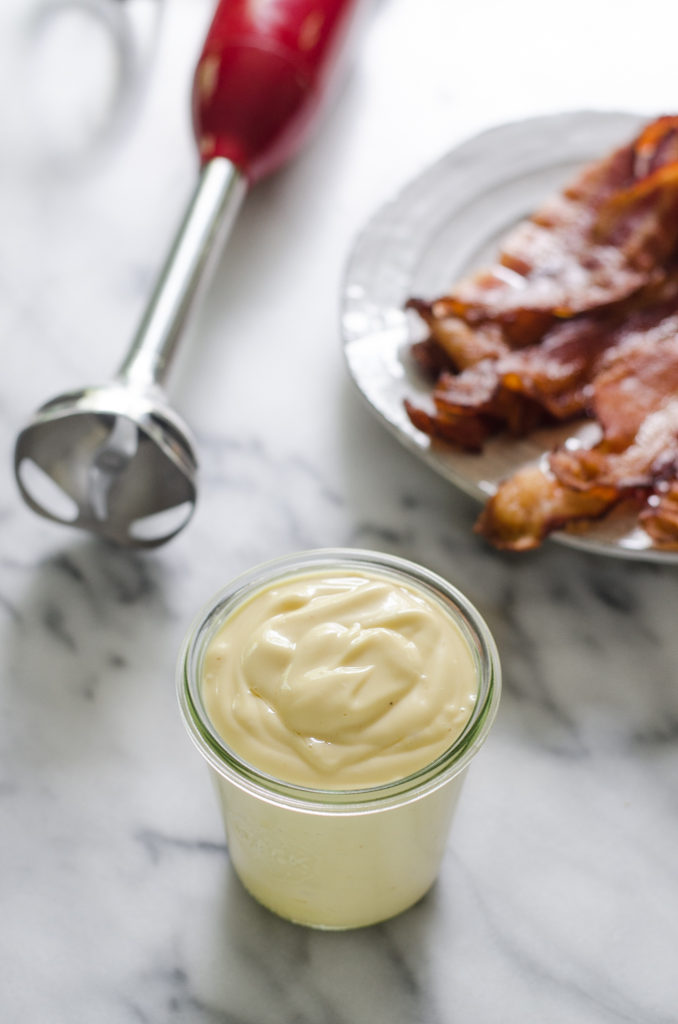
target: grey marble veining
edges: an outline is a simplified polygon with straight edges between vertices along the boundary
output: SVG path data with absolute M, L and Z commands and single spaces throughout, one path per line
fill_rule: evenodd
M 496 554 L 471 533 L 477 508 L 398 445 L 364 407 L 346 378 L 338 341 L 337 298 L 343 262 L 354 233 L 385 196 L 459 139 L 485 125 L 533 113 L 587 106 L 653 111 L 675 109 L 675 6 L 648 0 L 639 25 L 635 5 L 617 4 L 612 43 L 609 6 L 573 0 L 554 40 L 551 13 L 531 0 L 466 6 L 396 0 L 374 6 L 354 68 L 329 118 L 303 158 L 249 198 L 199 321 L 173 394 L 195 431 L 201 460 L 201 494 L 195 518 L 173 543 L 148 555 L 124 552 L 42 521 L 22 506 L 9 471 L 15 433 L 36 406 L 60 390 L 108 376 L 124 350 L 195 173 L 185 97 L 210 3 L 168 0 L 142 92 L 127 124 L 93 157 L 54 169 L 28 129 L 13 79 L 19 65 L 18 28 L 31 0 L 7 0 L 1 13 L 0 116 L 8 143 L 0 157 L 0 334 L 5 357 L 0 400 L 4 484 L 0 492 L 0 1020 L 9 1024 L 566 1024 L 671 1024 L 678 1019 L 678 575 L 675 567 L 610 560 L 550 544 L 527 558 Z M 175 704 L 174 669 L 179 644 L 198 607 L 232 575 L 270 557 L 305 548 L 336 545 L 371 547 L 410 557 L 446 575 L 479 606 L 496 636 L 504 667 L 504 698 L 495 729 L 467 779 L 439 882 L 410 912 L 378 927 L 344 934 L 322 934 L 289 925 L 256 905 L 234 878 L 206 771 L 183 731 Z

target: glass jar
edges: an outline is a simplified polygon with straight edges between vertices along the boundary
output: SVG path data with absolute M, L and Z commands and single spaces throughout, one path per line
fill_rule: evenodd
M 190 736 L 209 765 L 223 814 L 229 855 L 236 874 L 252 896 L 275 913 L 297 923 L 326 929 L 343 929 L 373 924 L 409 908 L 427 892 L 438 874 L 454 810 L 467 767 L 487 735 L 496 714 L 501 688 L 499 655 L 487 625 L 472 604 L 443 578 L 409 561 L 381 553 L 350 549 L 328 549 L 299 553 L 260 566 L 233 580 L 206 605 L 189 631 L 178 664 L 179 704 Z M 407 586 L 439 605 L 451 616 L 469 645 L 477 673 L 478 691 L 472 714 L 460 735 L 440 757 L 404 778 L 368 788 L 337 790 L 307 788 L 270 776 L 234 753 L 216 731 L 206 713 L 201 692 L 202 667 L 207 646 L 230 614 L 259 591 L 289 578 L 326 572 L 360 571 Z

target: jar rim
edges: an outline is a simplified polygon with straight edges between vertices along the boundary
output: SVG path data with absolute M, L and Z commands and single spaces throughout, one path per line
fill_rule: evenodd
M 414 562 L 396 555 L 361 548 L 318 548 L 286 555 L 262 563 L 234 577 L 204 604 L 188 629 L 181 648 L 177 671 L 177 693 L 183 720 L 190 737 L 211 768 L 237 786 L 268 802 L 282 803 L 313 813 L 348 811 L 355 813 L 412 801 L 440 786 L 464 770 L 485 739 L 496 716 L 501 690 L 501 667 L 495 642 L 484 618 L 468 598 L 445 578 Z M 478 678 L 478 697 L 470 718 L 457 738 L 437 758 L 404 777 L 367 787 L 338 789 L 309 787 L 277 778 L 258 768 L 233 751 L 211 723 L 203 704 L 200 690 L 204 655 L 209 642 L 227 617 L 246 600 L 275 582 L 319 571 L 351 571 L 370 570 L 405 583 L 436 599 L 452 617 L 467 641 L 475 662 Z

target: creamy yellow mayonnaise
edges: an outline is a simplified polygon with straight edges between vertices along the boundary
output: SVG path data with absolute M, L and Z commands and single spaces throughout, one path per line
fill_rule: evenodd
M 233 752 L 256 768 L 287 782 L 320 789 L 364 788 L 403 778 L 433 761 L 455 741 L 471 716 L 478 690 L 477 670 L 469 644 L 454 619 L 435 598 L 390 577 L 351 569 L 347 571 L 319 571 L 277 581 L 261 590 L 229 614 L 207 647 L 203 665 L 202 692 L 205 708 L 214 727 Z

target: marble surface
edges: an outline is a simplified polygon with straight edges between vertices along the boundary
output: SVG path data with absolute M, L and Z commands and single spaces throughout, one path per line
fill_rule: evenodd
M 149 554 L 129 553 L 41 520 L 21 504 L 10 472 L 14 436 L 34 408 L 61 389 L 105 378 L 118 364 L 195 176 L 187 108 L 188 82 L 211 5 L 203 0 L 165 0 L 160 21 L 142 0 L 128 3 L 146 24 L 124 73 L 127 91 L 115 117 L 101 119 L 113 61 L 104 36 L 83 46 L 78 24 L 50 42 L 25 33 L 34 0 L 4 0 L 0 17 L 0 214 L 0 323 L 5 367 L 0 382 L 4 482 L 0 507 L 2 670 L 0 741 L 0 1019 L 7 1024 L 271 1024 L 668 1023 L 678 1019 L 678 648 L 676 567 L 608 560 L 549 544 L 529 558 L 498 555 L 470 533 L 476 507 L 397 444 L 363 406 L 346 377 L 338 339 L 337 302 L 342 266 L 355 233 L 377 204 L 454 143 L 493 123 L 554 110 L 597 108 L 657 112 L 678 110 L 675 64 L 676 4 L 573 1 L 564 9 L 525 0 L 447 4 L 446 0 L 386 0 L 370 5 L 348 80 L 315 139 L 297 163 L 249 196 L 194 332 L 173 397 L 197 435 L 202 466 L 199 508 L 189 527 L 169 545 Z M 173 670 L 181 638 L 198 605 L 235 573 L 276 554 L 328 544 L 371 547 L 408 556 L 446 575 L 480 606 L 498 641 L 506 675 L 503 702 L 493 734 L 470 772 L 438 884 L 417 907 L 389 923 L 354 933 L 322 934 L 289 925 L 254 904 L 233 877 L 206 771 L 179 724 Z

